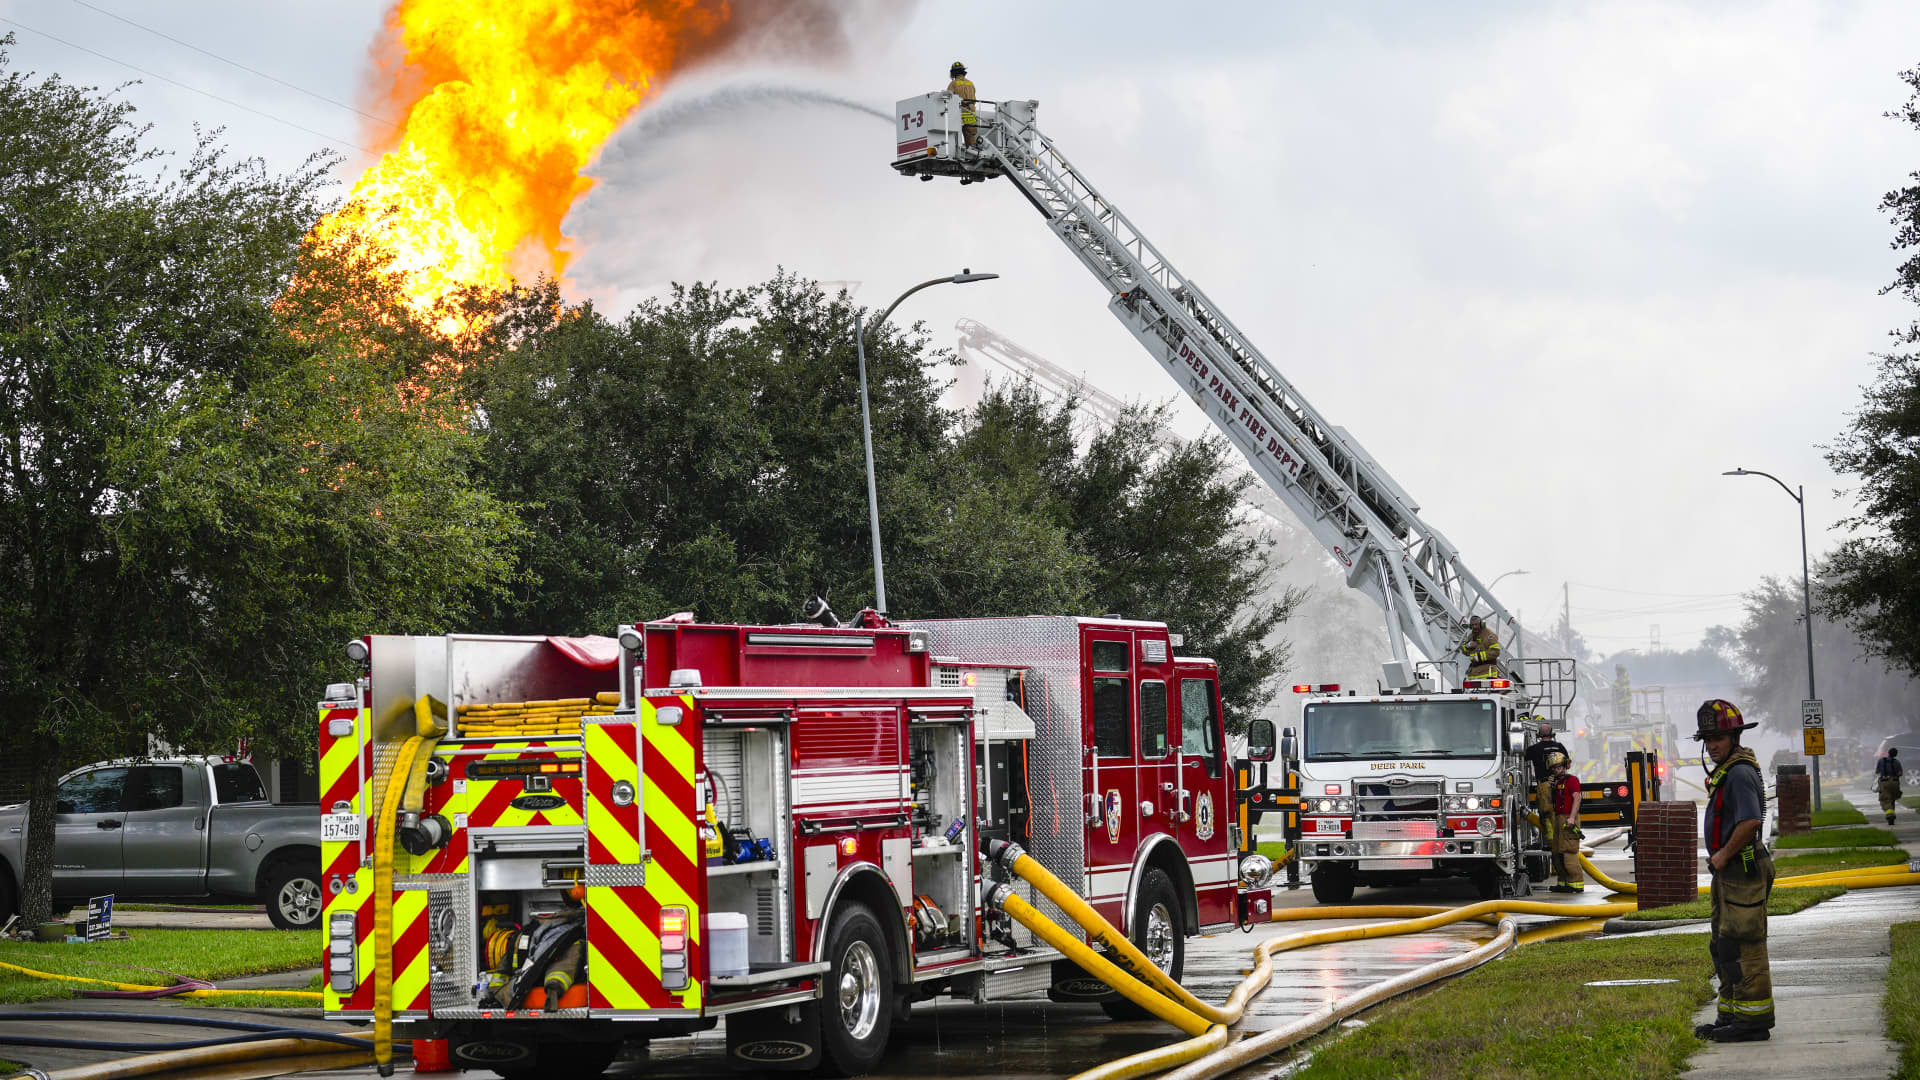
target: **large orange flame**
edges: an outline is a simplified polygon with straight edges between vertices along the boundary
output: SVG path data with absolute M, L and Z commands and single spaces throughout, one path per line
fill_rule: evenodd
M 388 19 L 405 53 L 394 72 L 388 108 L 406 116 L 389 151 L 360 177 L 344 204 L 315 228 L 321 243 L 355 231 L 376 240 L 394 255 L 391 269 L 403 273 L 410 302 L 423 312 L 463 285 L 501 286 L 516 276 L 563 272 L 570 250 L 560 225 L 569 208 L 593 184 L 580 171 L 685 51 L 711 41 L 732 14 L 723 0 L 399 0 Z

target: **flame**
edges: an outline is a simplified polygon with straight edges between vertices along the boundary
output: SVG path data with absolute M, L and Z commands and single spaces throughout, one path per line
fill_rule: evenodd
M 722 0 L 399 0 L 388 20 L 403 47 L 403 62 L 393 73 L 387 108 L 406 116 L 386 153 L 359 178 L 342 206 L 317 224 L 314 238 L 323 245 L 356 234 L 373 240 L 392 256 L 387 269 L 402 276 L 409 305 L 426 313 L 464 286 L 501 287 L 518 276 L 561 275 L 572 250 L 560 226 L 571 205 L 593 185 L 580 171 L 689 48 L 707 41 L 724 27 L 732 13 Z M 442 317 L 443 332 L 458 330 L 458 318 Z

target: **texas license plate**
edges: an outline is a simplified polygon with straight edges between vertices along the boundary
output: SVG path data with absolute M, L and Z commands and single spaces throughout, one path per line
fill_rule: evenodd
M 358 814 L 340 814 L 328 813 L 322 815 L 321 830 L 321 838 L 323 842 L 348 842 L 362 840 L 362 820 Z

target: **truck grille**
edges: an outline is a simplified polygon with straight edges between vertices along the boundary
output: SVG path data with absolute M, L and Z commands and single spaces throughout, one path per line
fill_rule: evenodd
M 1391 822 L 1414 818 L 1437 819 L 1440 813 L 1440 800 L 1444 784 L 1437 782 L 1413 782 L 1393 786 L 1384 782 L 1363 780 L 1355 783 L 1356 821 Z

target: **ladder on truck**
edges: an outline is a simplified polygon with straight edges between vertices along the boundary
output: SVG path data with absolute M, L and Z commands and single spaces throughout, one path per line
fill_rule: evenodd
M 900 103 L 899 116 L 906 128 L 893 167 L 907 177 L 956 176 L 965 184 L 1005 175 L 1047 221 L 1051 229 L 1109 291 L 1109 309 L 1243 453 L 1259 477 L 1300 518 L 1342 569 L 1348 582 L 1384 608 L 1394 658 L 1409 672 L 1408 640 L 1431 661 L 1455 660 L 1471 615 L 1481 610 L 1503 638 L 1518 635 L 1512 616 L 1463 565 L 1458 550 L 1419 515 L 1419 507 L 1346 430 L 1329 422 L 1190 279 L 1181 274 L 1036 126 L 1036 101 L 977 102 L 979 143 L 975 151 L 963 148 L 954 95 L 934 94 Z M 1511 676 L 1523 677 L 1513 663 L 1502 663 Z M 927 113 L 949 118 L 938 129 Z

